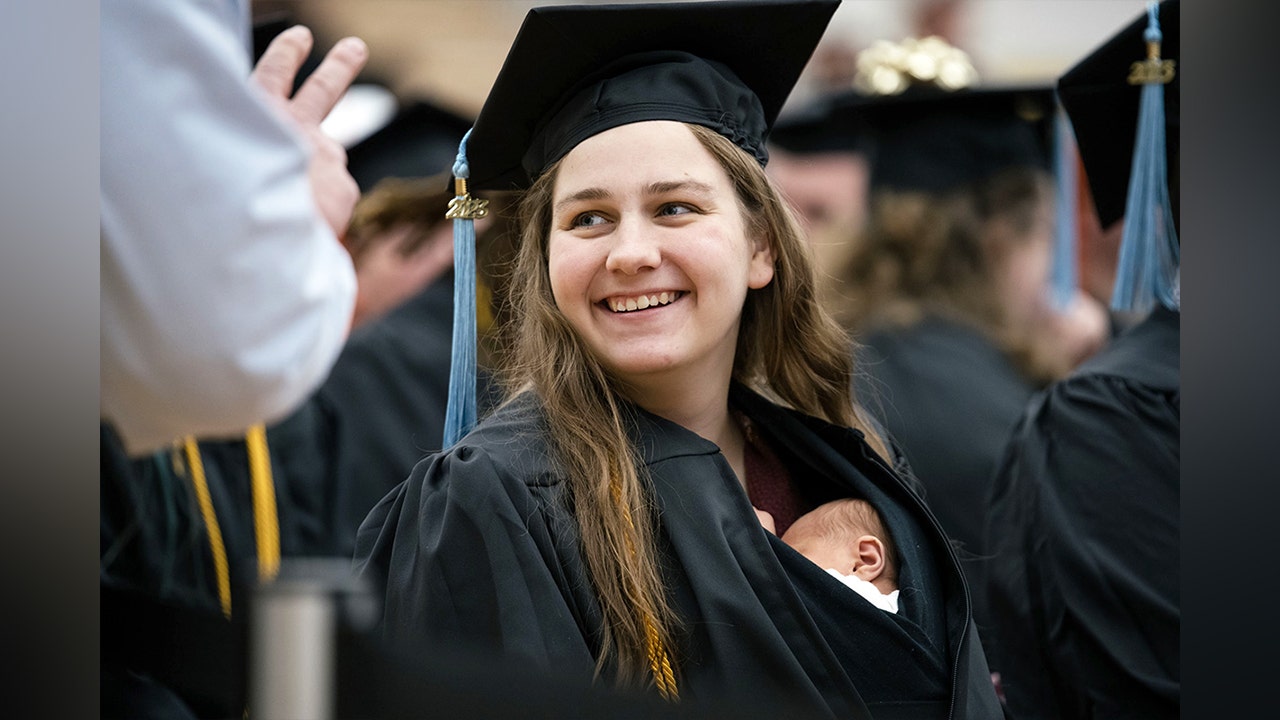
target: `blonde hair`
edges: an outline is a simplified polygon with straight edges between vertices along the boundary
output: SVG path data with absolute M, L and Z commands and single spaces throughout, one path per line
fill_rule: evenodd
M 657 559 L 655 506 L 642 478 L 644 470 L 628 435 L 630 405 L 621 385 L 591 353 L 554 303 L 548 269 L 548 245 L 557 163 L 533 183 L 520 203 L 521 239 L 511 280 L 512 348 L 500 373 L 511 398 L 530 389 L 541 399 L 552 449 L 566 475 L 568 500 L 579 524 L 581 548 L 603 615 L 597 673 L 613 661 L 620 685 L 640 685 L 648 682 L 655 636 L 660 647 L 672 648 L 681 623 L 669 603 Z M 863 429 L 876 451 L 885 454 L 885 445 L 855 411 L 851 394 L 852 362 L 845 334 L 817 303 L 813 265 L 798 223 L 758 163 L 727 139 L 705 127 L 687 125 L 699 141 L 725 169 L 736 190 L 749 230 L 769 241 L 777 261 L 773 281 L 762 289 L 750 291 L 744 306 L 733 375 L 739 381 L 785 405 L 838 424 Z

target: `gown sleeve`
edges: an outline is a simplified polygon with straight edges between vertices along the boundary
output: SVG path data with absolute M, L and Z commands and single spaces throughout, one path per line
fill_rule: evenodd
M 1158 391 L 1113 375 L 1075 377 L 1052 387 L 1033 402 L 1015 430 L 995 478 L 987 538 L 993 553 L 988 586 L 994 621 L 986 642 L 1014 717 L 1177 717 L 1179 697 L 1179 399 L 1176 391 Z
M 557 482 L 530 483 L 505 471 L 482 449 L 460 446 L 420 461 L 407 481 L 380 502 L 362 524 L 356 542 L 356 569 L 385 590 L 384 633 L 389 641 L 420 647 L 452 646 L 520 659 L 537 666 L 590 677 L 595 665 L 590 618 L 598 617 L 576 549 L 576 540 L 556 500 L 562 488 Z

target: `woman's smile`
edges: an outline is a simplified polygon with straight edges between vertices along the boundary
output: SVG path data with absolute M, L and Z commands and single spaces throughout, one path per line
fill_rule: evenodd
M 662 292 L 645 293 L 634 295 L 619 295 L 607 298 L 601 302 L 603 306 L 615 313 L 631 313 L 652 308 L 656 308 L 668 305 L 681 298 L 685 293 L 678 291 L 660 291 Z

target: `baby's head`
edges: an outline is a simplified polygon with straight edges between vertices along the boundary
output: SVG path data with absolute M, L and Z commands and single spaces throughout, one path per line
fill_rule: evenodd
M 866 500 L 846 498 L 826 503 L 799 517 L 782 536 L 783 541 L 823 568 L 830 568 L 846 575 L 855 575 L 873 584 L 885 594 L 897 589 L 897 566 L 896 551 L 889 535 L 878 514 Z

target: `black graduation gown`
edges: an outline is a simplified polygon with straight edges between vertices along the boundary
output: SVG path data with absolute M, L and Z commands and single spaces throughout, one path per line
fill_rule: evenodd
M 267 432 L 273 459 L 288 480 L 287 490 L 296 506 L 304 508 L 316 524 L 298 544 L 305 553 L 351 557 L 358 527 L 373 505 L 405 478 L 419 459 L 442 446 L 452 339 L 453 275 L 451 270 L 422 291 L 381 318 L 354 330 L 325 382 L 302 408 Z
M 978 638 L 971 626 L 966 589 L 956 560 L 935 520 L 920 500 L 864 443 L 861 434 L 783 409 L 735 385 L 732 401 L 786 458 L 798 485 L 816 501 L 854 494 L 869 498 L 881 513 L 903 552 L 899 569 L 904 611 L 900 617 L 878 611 L 762 528 L 745 493 L 718 447 L 676 424 L 637 410 L 633 429 L 658 505 L 660 551 L 672 601 L 685 624 L 675 652 L 681 697 L 695 701 L 731 697 L 758 708 L 785 708 L 817 717 L 870 717 L 863 695 L 878 697 L 876 716 L 991 718 L 1001 715 Z M 601 618 L 580 553 L 575 525 L 564 504 L 562 478 L 548 454 L 536 401 L 528 395 L 490 416 L 456 446 L 422 461 L 403 485 L 383 499 L 361 527 L 356 554 L 357 568 L 385 588 L 384 633 L 410 646 L 475 649 L 590 678 L 595 664 Z M 892 706 L 884 688 L 934 681 L 934 704 Z M 872 677 L 856 687 L 849 677 L 879 673 L 880 687 Z M 909 686 L 898 699 L 915 699 Z
M 930 316 L 912 327 L 874 332 L 863 338 L 858 367 L 864 375 L 858 384 L 859 400 L 881 418 L 925 488 L 927 501 L 949 534 L 973 554 L 981 554 L 983 500 L 1009 432 L 1034 392 L 1034 387 L 1021 376 L 1001 351 L 977 330 L 961 323 Z
M 120 439 L 109 424 L 100 424 L 100 611 L 101 615 L 100 712 L 103 718 L 155 718 L 234 717 L 243 706 L 245 691 L 236 652 L 244 647 L 235 627 L 222 617 L 208 535 L 185 464 L 163 451 L 139 460 L 127 457 Z M 207 479 L 211 500 L 218 518 L 230 567 L 232 612 L 248 602 L 243 577 L 257 566 L 250 506 L 239 499 L 239 489 L 248 494 L 248 487 L 229 489 L 214 467 Z
M 860 338 L 858 400 L 879 417 L 925 489 L 927 502 L 951 538 L 958 542 L 962 567 L 969 576 L 976 621 L 985 628 L 987 611 L 981 587 L 973 581 L 986 554 L 983 531 L 991 479 L 1009 434 L 1036 390 L 989 339 L 969 325 L 931 315 L 911 327 L 877 331 Z
M 1179 500 L 1179 313 L 1158 309 L 1063 381 L 1039 394 L 1015 430 L 994 484 L 989 530 L 992 551 L 990 597 L 1000 623 L 984 636 L 1011 710 L 1016 718 L 1178 718 L 1180 701 Z
M 452 328 L 453 276 L 451 271 L 383 317 L 354 330 L 325 382 L 298 410 L 267 429 L 281 556 L 351 556 L 359 524 L 381 497 L 403 480 L 420 457 L 441 446 L 447 393 Z M 216 628 L 222 618 L 208 529 L 199 509 L 184 455 L 166 451 L 142 458 L 128 458 L 111 428 L 103 424 L 100 484 L 100 575 L 105 594 L 123 590 L 172 607 L 182 624 Z M 241 620 L 257 575 L 257 550 L 247 446 L 242 440 L 200 441 L 201 461 L 230 571 L 232 619 Z M 169 716 L 174 699 L 152 682 L 110 670 L 104 674 L 103 708 L 107 714 Z M 202 715 L 235 715 L 243 688 L 210 683 L 208 688 L 183 689 L 183 699 Z M 151 657 L 128 660 L 136 668 L 152 668 Z M 107 606 L 117 607 L 112 593 Z

